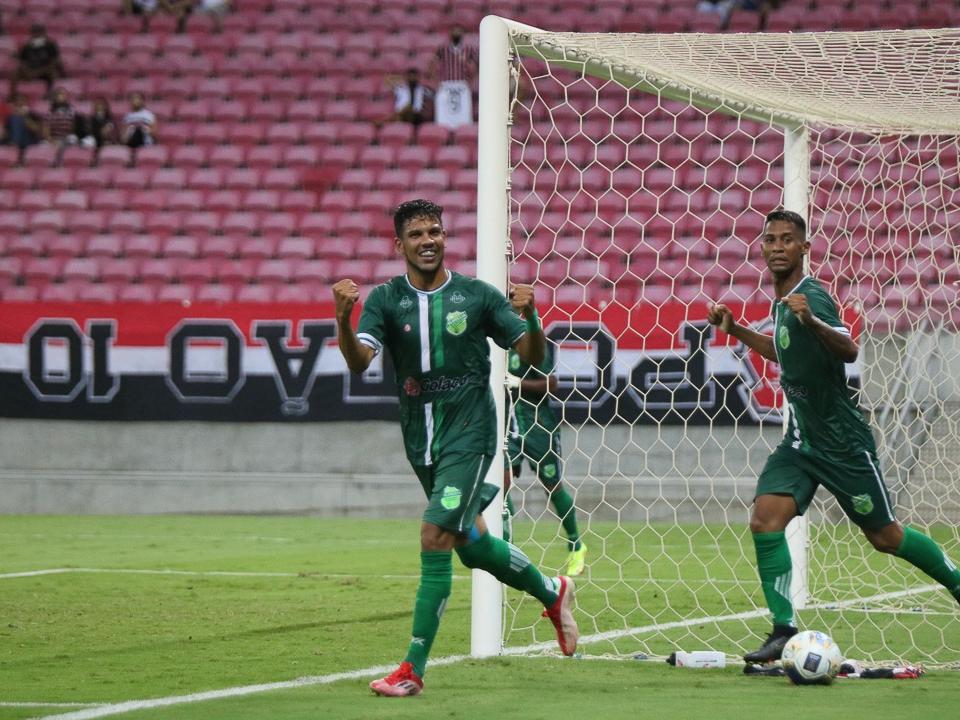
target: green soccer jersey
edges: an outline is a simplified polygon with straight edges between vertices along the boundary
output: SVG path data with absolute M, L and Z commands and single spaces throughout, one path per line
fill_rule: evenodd
M 465 451 L 494 455 L 499 436 L 493 396 L 489 386 L 490 367 L 488 337 L 504 349 L 512 347 L 526 331 L 526 322 L 514 312 L 503 294 L 487 283 L 448 271 L 448 280 L 440 287 L 431 291 L 416 290 L 404 274 L 374 288 L 363 307 L 357 332 L 358 340 L 379 352 L 384 346 L 389 350 L 396 370 L 403 438 L 408 459 L 414 466 L 432 465 L 442 454 Z
M 781 385 L 789 405 L 788 427 L 782 444 L 808 454 L 826 458 L 876 452 L 874 440 L 868 424 L 853 400 L 846 382 L 843 362 L 826 349 L 814 333 L 805 327 L 782 301 L 775 301 L 772 310 L 774 322 L 774 344 L 781 370 Z M 843 325 L 833 300 L 821 284 L 810 276 L 805 276 L 789 294 L 802 294 L 806 296 L 812 314 L 839 332 L 849 335 L 849 330 Z
M 517 431 L 524 436 L 533 426 L 550 433 L 555 431 L 559 423 L 557 416 L 550 403 L 547 394 L 535 400 L 520 394 L 515 399 L 513 409 L 517 424 Z M 507 370 L 510 374 L 522 378 L 535 378 L 539 376 L 529 373 L 531 366 L 523 362 L 516 351 L 512 349 L 508 352 Z M 543 376 L 549 376 L 555 372 L 555 355 L 552 343 L 547 342 L 543 361 L 537 368 Z

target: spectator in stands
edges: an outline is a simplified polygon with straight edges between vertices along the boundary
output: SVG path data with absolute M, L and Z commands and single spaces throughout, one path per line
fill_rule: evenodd
M 65 90 L 57 87 L 53 92 L 49 111 L 44 120 L 43 131 L 45 140 L 60 147 L 61 151 L 66 145 L 75 145 L 79 143 L 79 139 L 86 134 L 83 116 L 72 106 Z
M 140 15 L 142 19 L 141 32 L 148 32 L 151 18 L 159 11 L 173 16 L 177 21 L 176 31 L 181 33 L 185 31 L 187 18 L 192 11 L 195 0 L 123 0 L 123 13 L 128 14 Z
M 223 18 L 230 10 L 230 0 L 199 0 L 198 6 L 198 10 L 211 18 L 214 28 L 214 32 L 218 34 L 222 32 L 223 24 Z
M 117 138 L 117 128 L 108 101 L 105 97 L 98 97 L 94 101 L 92 110 L 87 122 L 87 134 L 83 141 L 85 145 L 99 148 L 105 145 L 115 143 Z
M 435 122 L 445 127 L 453 128 L 473 123 L 473 84 L 477 74 L 478 64 L 478 54 L 475 48 L 466 43 L 462 26 L 456 25 L 451 30 L 449 42 L 437 50 L 436 54 L 431 63 L 428 78 L 436 85 L 435 111 Z
M 58 45 L 48 37 L 44 26 L 39 24 L 33 24 L 30 31 L 30 38 L 21 48 L 18 54 L 19 63 L 12 76 L 10 86 L 10 97 L 17 96 L 18 82 L 42 79 L 46 82 L 48 94 L 56 80 L 65 76 L 64 67 L 61 60 Z
M 9 144 L 16 146 L 22 150 L 29 146 L 40 142 L 43 132 L 42 118 L 30 108 L 28 101 L 23 95 L 18 95 L 13 100 L 10 114 L 7 118 L 5 126 L 5 141 Z
M 409 68 L 403 78 L 395 77 L 390 80 L 394 95 L 394 108 L 390 120 L 408 122 L 417 127 L 428 118 L 429 103 L 432 97 L 432 91 L 420 82 L 420 71 L 416 68 Z
M 122 136 L 122 142 L 132 148 L 138 148 L 145 145 L 153 145 L 156 141 L 157 122 L 154 113 L 145 107 L 144 98 L 141 93 L 133 93 L 130 100 L 132 109 L 123 117 Z

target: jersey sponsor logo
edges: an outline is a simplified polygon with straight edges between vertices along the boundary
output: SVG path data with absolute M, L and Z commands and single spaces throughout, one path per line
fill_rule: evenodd
M 464 295 L 458 291 L 454 291 L 450 298 L 451 302 L 455 304 L 459 304 L 463 303 L 466 299 Z
M 419 387 L 424 392 L 445 392 L 458 389 L 466 384 L 470 376 L 454 376 L 456 377 L 441 376 L 434 378 L 421 380 Z
M 404 296 L 399 303 L 399 307 L 403 310 L 408 310 L 413 304 L 413 302 L 409 296 Z
M 458 336 L 464 333 L 467 328 L 467 313 L 463 311 L 452 311 L 446 315 L 446 331 L 452 335 Z
M 778 341 L 781 348 L 784 349 L 788 348 L 790 344 L 790 339 L 788 330 L 785 325 L 781 325 L 778 332 Z
M 802 385 L 794 385 L 786 382 L 781 379 L 781 387 L 787 396 L 793 398 L 806 398 L 808 394 L 808 391 L 806 387 Z
M 421 385 L 417 380 L 409 376 L 404 382 L 403 387 L 404 391 L 407 396 L 414 397 L 419 396 L 421 392 Z
M 867 494 L 853 496 L 852 501 L 853 508 L 858 514 L 867 515 L 873 510 L 874 506 L 872 498 Z
M 462 492 L 460 489 L 453 486 L 445 486 L 443 489 L 440 502 L 443 507 L 448 510 L 456 509 L 460 504 L 462 497 Z

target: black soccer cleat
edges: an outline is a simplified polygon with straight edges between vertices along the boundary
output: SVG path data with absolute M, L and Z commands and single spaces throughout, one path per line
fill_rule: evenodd
M 787 625 L 774 625 L 773 631 L 767 637 L 763 645 L 757 650 L 744 655 L 744 659 L 747 663 L 762 664 L 776 661 L 780 659 L 784 648 L 788 640 L 798 632 L 798 628 Z

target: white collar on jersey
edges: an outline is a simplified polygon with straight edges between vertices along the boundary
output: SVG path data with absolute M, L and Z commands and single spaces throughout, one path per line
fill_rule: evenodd
M 414 287 L 410 281 L 409 277 L 405 272 L 404 277 L 409 287 L 417 293 L 430 295 L 444 289 L 451 281 L 453 273 L 445 267 L 444 269 L 447 275 L 446 280 L 438 287 L 431 290 L 424 290 Z

